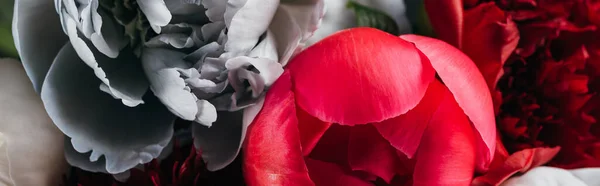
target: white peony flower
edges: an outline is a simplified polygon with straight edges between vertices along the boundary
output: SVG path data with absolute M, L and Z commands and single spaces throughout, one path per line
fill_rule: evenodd
M 41 96 L 48 115 L 56 125 L 68 138 L 65 142 L 65 156 L 70 164 L 92 172 L 122 173 L 140 164 L 146 163 L 159 156 L 171 141 L 174 132 L 173 125 L 176 117 L 194 122 L 192 132 L 196 147 L 202 149 L 204 158 L 210 171 L 223 168 L 235 159 L 245 135 L 246 129 L 261 108 L 265 92 L 283 71 L 283 67 L 291 57 L 302 49 L 303 44 L 317 28 L 324 13 L 322 0 L 68 0 L 43 1 L 29 0 L 16 0 L 13 29 L 16 45 L 28 75 Z

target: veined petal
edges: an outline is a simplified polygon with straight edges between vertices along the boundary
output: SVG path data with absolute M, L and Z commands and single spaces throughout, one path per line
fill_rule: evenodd
M 69 169 L 64 159 L 63 148 L 62 143 L 64 136 L 56 127 L 49 118 L 38 95 L 32 88 L 23 68 L 17 60 L 0 59 L 0 94 L 0 185 L 12 186 L 29 185 L 58 185 L 62 181 L 61 176 Z
M 414 185 L 470 185 L 474 173 L 476 156 L 476 144 L 475 135 L 470 122 L 447 89 L 437 93 L 442 99 L 438 107 L 432 116 L 426 129 L 416 154 L 416 162 L 413 177 Z
M 446 41 L 452 45 L 458 48 L 462 48 L 463 28 L 463 2 L 460 0 L 448 0 L 444 1 L 430 0 L 424 0 L 424 4 L 427 11 L 429 20 L 434 30 L 437 35 L 441 40 Z
M 343 31 L 331 36 L 308 48 L 294 58 L 287 67 L 291 73 L 295 85 L 294 89 L 299 107 L 323 121 L 348 125 L 362 124 L 378 122 L 398 116 L 407 112 L 418 104 L 423 97 L 429 84 L 434 78 L 434 71 L 430 63 L 425 59 L 421 59 L 419 52 L 412 44 L 387 33 L 371 28 L 356 28 Z
M 156 33 L 160 33 L 161 32 L 161 28 L 162 26 L 166 26 L 171 20 L 172 16 L 164 1 L 165 0 L 138 0 L 137 2 L 139 5 L 141 10 L 149 21 L 152 28 Z
M 146 163 L 157 157 L 170 140 L 173 134 L 173 124 L 175 117 L 153 96 L 146 96 L 146 104 L 135 107 L 127 107 L 97 89 L 97 85 L 101 82 L 95 77 L 92 69 L 85 65 L 77 55 L 71 45 L 65 45 L 57 57 L 49 72 L 41 95 L 47 112 L 58 128 L 65 134 L 70 137 L 74 149 L 81 153 L 91 152 L 90 161 L 95 162 L 103 155 L 106 160 L 105 170 L 109 173 L 118 173 L 123 172 L 139 164 Z M 85 166 L 76 164 L 73 166 Z
M 56 13 L 54 1 L 24 0 L 16 0 L 14 10 L 12 32 L 15 44 L 26 72 L 33 84 L 34 90 L 39 93 L 47 73 L 52 63 L 54 58 L 61 48 L 68 40 L 60 24 L 59 15 Z M 52 23 L 54 24 L 40 24 L 40 22 Z
M 263 107 L 249 127 L 244 149 L 244 162 L 243 166 L 246 183 L 251 186 L 258 185 L 288 185 L 309 186 L 314 184 L 310 179 L 302 154 L 300 139 L 297 120 L 295 116 L 296 110 L 293 94 L 290 89 L 292 85 L 289 73 L 285 73 L 276 81 L 271 90 L 267 93 Z
M 494 109 L 491 96 L 485 80 L 474 63 L 467 56 L 457 49 L 450 45 L 439 40 L 422 36 L 412 35 L 402 35 L 401 38 L 414 43 L 420 51 L 425 54 L 446 86 L 452 93 L 457 102 L 472 122 L 479 135 L 477 156 L 478 160 L 477 167 L 477 171 L 485 171 L 491 162 L 494 155 L 494 151 L 496 143 L 496 127 L 495 122 Z

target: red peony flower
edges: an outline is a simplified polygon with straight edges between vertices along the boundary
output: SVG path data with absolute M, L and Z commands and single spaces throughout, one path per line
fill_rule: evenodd
M 441 1 L 430 0 L 425 2 L 433 25 L 442 40 L 450 42 L 465 52 L 476 63 L 491 87 L 496 87 L 493 92 L 499 91 L 496 98 L 498 128 L 507 149 L 510 153 L 539 147 L 560 147 L 560 151 L 549 165 L 565 168 L 600 166 L 600 127 L 596 124 L 600 116 L 600 47 L 600 1 L 594 0 L 499 0 Z
M 302 52 L 291 61 L 281 78 L 272 86 L 264 101 L 264 106 L 248 129 L 248 137 L 244 144 L 243 165 L 245 178 L 248 185 L 457 185 L 470 185 L 474 172 L 482 172 L 487 169 L 494 155 L 496 135 L 491 97 L 484 80 L 471 60 L 452 46 L 438 40 L 414 35 L 394 36 L 371 28 L 357 28 L 340 32 L 323 40 Z M 435 78 L 436 71 L 440 79 Z

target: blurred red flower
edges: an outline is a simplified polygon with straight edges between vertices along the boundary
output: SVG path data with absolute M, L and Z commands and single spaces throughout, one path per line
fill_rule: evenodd
M 491 96 L 483 78 L 471 60 L 455 48 L 439 40 L 414 35 L 394 36 L 371 28 L 357 28 L 340 32 L 327 38 L 307 49 L 294 58 L 286 68 L 284 73 L 267 93 L 263 107 L 249 128 L 243 151 L 244 166 L 244 176 L 248 185 L 414 185 L 469 185 L 475 173 L 481 173 L 487 169 L 494 155 L 496 133 Z M 439 79 L 435 78 L 436 71 Z
M 483 0 L 456 0 L 444 1 L 426 0 L 426 6 L 433 26 L 440 38 L 455 45 L 473 59 L 486 79 L 493 92 L 497 115 L 498 128 L 507 149 L 510 153 L 537 147 L 561 147 L 560 151 L 549 165 L 565 168 L 600 166 L 600 128 L 597 123 L 600 113 L 600 78 L 600 30 L 600 0 L 499 0 L 495 1 Z

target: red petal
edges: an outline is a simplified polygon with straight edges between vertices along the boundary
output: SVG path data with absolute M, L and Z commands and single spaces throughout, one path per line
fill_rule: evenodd
M 445 91 L 445 87 L 440 83 L 435 81 L 430 84 L 424 97 L 416 107 L 405 114 L 399 116 L 379 123 L 375 123 L 374 125 L 382 136 L 386 139 L 397 149 L 405 154 L 408 158 L 412 158 L 415 153 L 416 152 L 422 138 L 424 132 L 432 116 L 439 105 L 442 98 L 439 94 L 439 92 Z
M 363 180 L 353 176 L 344 171 L 342 168 L 335 164 L 307 158 L 306 161 L 309 170 L 310 176 L 314 181 L 316 185 L 321 186 L 373 186 L 374 184 Z
M 496 133 L 494 110 L 490 92 L 483 77 L 473 62 L 464 54 L 457 49 L 448 44 L 436 39 L 414 35 L 404 35 L 400 37 L 416 44 L 417 48 L 423 52 L 429 59 L 440 77 L 446 86 L 452 92 L 455 100 L 472 122 L 479 135 L 477 140 L 478 150 L 477 171 L 485 171 L 492 159 L 495 147 Z
M 413 177 L 414 185 L 466 185 L 470 184 L 474 173 L 475 165 L 475 149 L 476 142 L 474 133 L 471 124 L 448 90 L 445 90 L 438 93 L 443 99 L 433 116 L 424 134 L 419 148 L 416 154 L 416 163 Z
M 502 68 L 504 63 L 516 48 L 519 40 L 519 32 L 515 23 L 501 9 L 496 6 L 494 2 L 490 2 L 481 4 L 474 8 L 466 11 L 464 17 L 464 34 L 469 37 L 463 38 L 464 40 L 461 50 L 473 60 L 485 78 L 488 86 L 494 91 L 498 80 L 503 73 Z
M 370 125 L 353 126 L 350 131 L 350 137 L 348 147 L 348 161 L 350 166 L 353 171 L 364 171 L 377 176 L 389 183 L 391 182 L 397 171 L 402 168 L 400 160 L 396 154 L 396 149 L 390 145 L 390 144 L 386 139 L 382 138 L 377 129 Z
M 318 142 L 318 143 L 312 151 L 309 157 L 312 159 L 334 163 L 335 163 L 341 166 L 345 169 L 350 169 L 348 163 L 348 146 L 350 135 L 350 131 L 351 127 L 347 126 L 342 126 L 337 124 L 333 124 L 329 128 Z
M 463 35 L 462 31 L 463 27 L 463 7 L 462 0 L 424 0 L 425 7 L 427 11 L 428 17 L 434 30 L 437 35 L 437 37 L 459 48 L 461 47 L 461 44 Z
M 332 123 L 324 122 L 310 115 L 303 110 L 297 107 L 297 114 L 299 126 L 300 136 L 302 145 L 303 155 L 307 157 L 316 145 L 323 135 L 331 125 Z
M 496 167 L 491 167 L 490 171 L 485 175 L 474 179 L 472 185 L 479 186 L 498 185 L 503 182 L 511 176 L 519 172 L 523 173 L 533 168 L 541 165 L 546 163 L 552 159 L 556 155 L 560 149 L 558 148 L 535 148 L 531 149 L 528 149 L 517 152 L 508 157 L 504 163 Z
M 418 50 L 412 44 L 387 33 L 371 28 L 355 28 L 342 31 L 328 37 L 305 50 L 294 58 L 287 67 L 292 75 L 298 105 L 309 114 L 318 118 L 323 121 L 346 125 L 363 124 L 382 121 L 402 114 L 415 107 L 424 95 L 427 86 L 434 79 L 434 70 L 427 61 L 420 58 Z
M 310 178 L 302 155 L 301 146 L 295 107 L 293 94 L 291 91 L 291 81 L 289 73 L 285 72 L 273 85 L 266 96 L 264 106 L 248 129 L 248 134 L 245 142 L 243 167 L 247 185 L 296 185 L 301 186 L 310 185 L 314 185 Z

